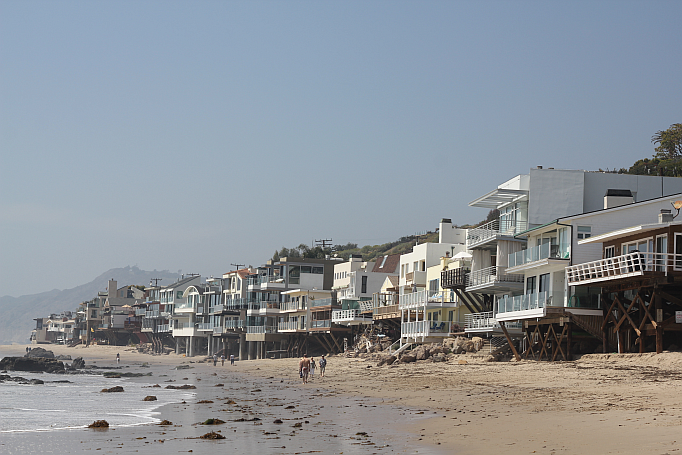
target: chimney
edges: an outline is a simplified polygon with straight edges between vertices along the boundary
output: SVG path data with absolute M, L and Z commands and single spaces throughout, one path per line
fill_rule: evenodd
M 670 209 L 661 209 L 659 214 L 658 217 L 658 222 L 661 223 L 668 223 L 673 222 L 673 216 Z
M 537 169 L 542 170 L 543 168 L 543 166 L 537 166 Z
M 627 189 L 608 189 L 605 194 L 604 199 L 604 209 L 606 209 L 625 205 L 634 203 L 634 198 L 631 191 Z
M 439 243 L 451 243 L 449 240 L 451 235 L 452 227 L 452 223 L 451 219 L 446 218 L 442 218 L 439 224 Z
M 349 260 L 349 262 L 361 262 L 362 260 L 362 255 L 360 254 L 351 254 Z

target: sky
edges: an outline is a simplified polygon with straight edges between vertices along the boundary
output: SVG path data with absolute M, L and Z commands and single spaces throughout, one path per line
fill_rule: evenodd
M 577 1 L 573 2 L 509 1 L 143 1 L 0 1 L 0 295 L 16 296 L 79 286 L 111 268 L 128 266 L 217 276 L 232 269 L 231 263 L 260 266 L 278 249 L 325 238 L 337 243 L 379 244 L 435 228 L 443 216 L 460 225 L 484 220 L 487 211 L 467 204 L 512 177 L 537 166 L 591 170 L 626 167 L 653 154 L 652 135 L 682 121 L 681 1 Z

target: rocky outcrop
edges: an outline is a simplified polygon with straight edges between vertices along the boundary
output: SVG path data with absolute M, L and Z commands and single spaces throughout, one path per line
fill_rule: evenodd
M 101 392 L 104 393 L 125 392 L 124 391 L 123 387 L 119 386 L 114 386 L 116 387 L 102 389 Z
M 64 373 L 64 366 L 63 362 L 55 359 L 38 357 L 34 358 L 28 357 L 5 357 L 0 362 L 0 370 L 24 371 L 35 372 L 58 373 Z
M 83 357 L 76 357 L 78 358 L 74 359 L 70 367 L 72 370 L 81 369 L 85 368 L 85 361 L 81 358 Z
M 33 348 L 23 357 L 34 358 L 47 358 L 54 359 L 55 357 L 54 353 L 53 352 L 40 347 L 35 347 L 37 348 Z
M 37 379 L 28 379 L 21 377 L 12 377 L 8 375 L 0 374 L 0 383 L 8 381 L 12 382 L 16 382 L 22 384 L 31 385 L 44 384 L 44 381 Z

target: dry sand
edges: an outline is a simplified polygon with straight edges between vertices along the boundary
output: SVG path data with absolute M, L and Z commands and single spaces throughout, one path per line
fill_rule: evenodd
M 425 363 L 376 367 L 373 361 L 334 356 L 329 359 L 326 378 L 316 378 L 304 387 L 297 378 L 297 359 L 241 361 L 234 367 L 217 367 L 204 363 L 194 363 L 191 370 L 171 370 L 178 364 L 201 361 L 204 357 L 150 356 L 115 347 L 101 346 L 72 348 L 45 346 L 56 352 L 85 357 L 87 363 L 115 364 L 115 354 L 120 351 L 123 366 L 150 362 L 156 381 L 159 374 L 174 374 L 176 382 L 187 376 L 197 386 L 195 402 L 161 408 L 159 418 L 182 421 L 181 426 L 167 431 L 155 426 L 110 430 L 104 437 L 83 429 L 69 433 L 73 439 L 108 450 L 119 447 L 115 452 L 142 450 L 149 453 L 193 450 L 201 454 L 211 444 L 231 443 L 185 439 L 205 433 L 205 428 L 191 425 L 212 416 L 231 421 L 222 429 L 224 435 L 233 432 L 250 435 L 249 444 L 234 447 L 236 453 L 255 450 L 264 453 L 304 453 L 319 450 L 324 453 L 449 453 L 464 454 L 499 453 L 582 454 L 633 453 L 674 454 L 682 450 L 682 353 L 605 355 L 587 355 L 574 362 L 537 362 L 531 361 L 490 363 L 465 355 L 450 363 Z M 263 425 L 233 421 L 237 416 L 261 416 Z M 0 347 L 0 354 L 22 353 L 26 346 Z M 235 397 L 233 409 L 216 399 Z M 0 452 L 17 447 L 3 441 Z M 215 404 L 198 405 L 202 399 L 213 399 Z M 279 427 L 271 422 L 280 417 L 285 423 Z M 214 386 L 219 380 L 225 382 L 224 388 Z M 303 423 L 300 429 L 291 427 L 294 423 Z M 73 453 L 76 444 L 67 444 Z M 368 438 L 355 433 L 368 432 Z

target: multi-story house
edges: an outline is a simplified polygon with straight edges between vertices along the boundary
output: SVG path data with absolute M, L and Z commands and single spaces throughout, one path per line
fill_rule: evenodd
M 178 281 L 167 286 L 159 289 L 159 296 L 160 304 L 164 305 L 164 309 L 171 315 L 171 325 L 170 329 L 175 342 L 175 350 L 178 355 L 184 347 L 185 356 L 192 357 L 198 350 L 194 344 L 199 340 L 206 337 L 204 332 L 199 332 L 196 325 L 197 321 L 198 297 L 198 293 L 192 293 L 191 301 L 185 291 L 191 286 L 200 285 L 201 280 L 199 275 L 190 275 L 186 277 L 182 276 Z
M 163 346 L 167 344 L 171 345 L 174 341 L 171 334 L 171 313 L 170 304 L 161 303 L 160 292 L 163 286 L 158 286 L 158 280 L 156 284 L 151 284 L 145 288 L 145 307 L 141 330 L 152 344 L 153 352 L 162 352 Z
M 494 311 L 494 301 L 501 299 L 505 301 L 534 289 L 545 291 L 549 289 L 547 276 L 526 283 L 526 273 L 513 262 L 514 267 L 509 268 L 509 260 L 543 249 L 555 251 L 568 240 L 566 232 L 558 228 L 544 230 L 542 226 L 564 217 L 603 210 L 605 194 L 610 204 L 619 204 L 627 201 L 629 191 L 631 203 L 682 192 L 682 178 L 643 176 L 572 170 L 543 169 L 539 167 L 531 170 L 529 174 L 519 175 L 503 183 L 492 191 L 472 201 L 469 205 L 496 210 L 496 219 L 468 231 L 467 245 L 472 255 L 471 270 L 466 279 L 465 291 L 471 294 L 479 294 L 483 303 L 482 312 Z M 528 245 L 528 235 L 518 235 L 529 230 L 536 234 Z M 490 318 L 490 324 L 497 324 L 496 318 Z M 560 281 L 560 269 L 556 279 Z M 577 236 L 577 231 L 571 235 Z
M 226 357 L 232 355 L 241 360 L 245 360 L 247 356 L 246 333 L 246 313 L 249 306 L 255 304 L 254 293 L 250 294 L 248 290 L 248 281 L 250 276 L 255 276 L 255 269 L 249 267 L 228 272 L 222 275 L 223 286 L 222 301 L 213 305 L 211 311 L 214 317 L 213 337 L 220 337 L 222 345 L 222 350 Z

